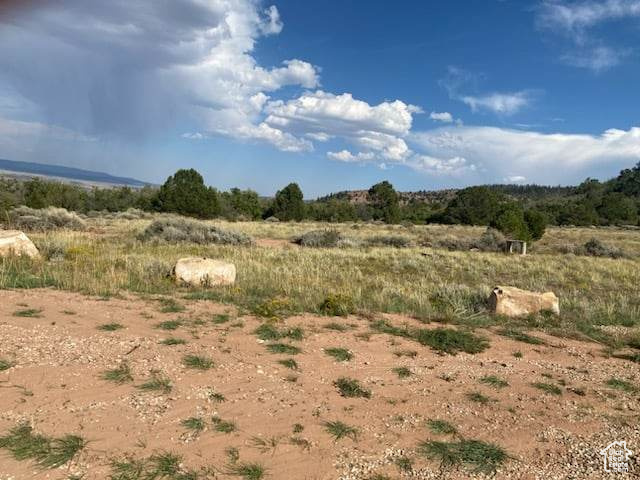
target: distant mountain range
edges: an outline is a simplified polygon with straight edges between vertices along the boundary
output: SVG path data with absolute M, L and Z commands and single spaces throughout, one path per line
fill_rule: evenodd
M 136 188 L 140 188 L 151 184 L 136 179 L 124 177 L 113 176 L 107 173 L 91 171 L 82 169 L 62 166 L 27 162 L 13 161 L 4 159 L 0 159 L 0 174 L 4 172 L 10 172 L 15 174 L 32 175 L 47 177 L 53 177 L 61 179 L 93 184 L 120 186 L 127 186 Z

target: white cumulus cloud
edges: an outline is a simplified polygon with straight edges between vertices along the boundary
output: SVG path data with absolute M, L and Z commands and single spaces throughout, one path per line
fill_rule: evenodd
M 400 161 L 410 152 L 403 138 L 410 132 L 414 114 L 421 112 L 420 108 L 398 100 L 373 105 L 355 98 L 349 93 L 337 95 L 318 90 L 287 101 L 277 100 L 269 102 L 265 108 L 266 115 L 265 124 L 299 137 L 303 136 L 323 140 L 338 137 L 365 150 L 365 153 L 374 153 L 385 159 Z
M 453 121 L 453 116 L 448 112 L 435 112 L 435 111 L 430 113 L 429 118 L 433 120 L 445 123 L 452 123 Z
M 521 91 L 512 93 L 494 93 L 482 96 L 474 96 L 468 95 L 460 97 L 461 101 L 469 106 L 473 112 L 485 110 L 502 115 L 512 115 L 531 104 L 532 98 L 530 92 L 526 91 Z
M 444 127 L 410 135 L 411 145 L 416 152 L 443 161 L 457 157 L 466 159 L 467 164 L 461 166 L 469 176 L 470 181 L 495 182 L 510 176 L 514 172 L 532 182 L 546 184 L 572 183 L 589 176 L 592 171 L 603 171 L 610 175 L 629 165 L 640 161 L 640 127 L 633 127 L 628 130 L 610 129 L 599 135 L 552 133 L 548 134 L 531 131 L 513 130 L 494 127 L 466 127 Z

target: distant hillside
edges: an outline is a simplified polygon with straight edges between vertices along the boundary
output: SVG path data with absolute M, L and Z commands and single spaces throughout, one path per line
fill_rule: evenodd
M 512 198 L 521 200 L 528 199 L 536 200 L 547 199 L 556 199 L 566 197 L 574 194 L 577 187 L 528 185 L 496 184 L 494 185 L 487 185 L 488 188 Z M 398 192 L 399 199 L 401 205 L 406 205 L 410 203 L 423 203 L 431 205 L 437 204 L 445 205 L 455 197 L 458 189 L 444 189 L 442 190 L 428 191 Z M 318 201 L 339 200 L 345 200 L 355 204 L 368 204 L 370 200 L 369 195 L 367 190 L 351 190 L 334 193 L 318 199 Z
M 149 184 L 146 182 L 130 178 L 113 176 L 106 173 L 92 171 L 69 167 L 28 162 L 13 161 L 4 159 L 0 159 L 0 171 L 12 172 L 18 174 L 27 174 L 48 177 L 52 177 L 90 183 L 139 188 Z
M 414 202 L 418 202 L 430 204 L 445 204 L 455 196 L 457 190 L 453 189 L 444 189 L 446 190 L 430 191 L 402 192 L 398 192 L 399 198 L 402 205 Z M 351 191 L 343 191 L 319 198 L 318 201 L 339 200 L 346 200 L 354 204 L 366 204 L 370 202 L 368 190 L 353 190 Z

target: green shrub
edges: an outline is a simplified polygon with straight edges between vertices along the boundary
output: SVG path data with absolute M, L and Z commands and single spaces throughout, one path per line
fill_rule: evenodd
M 314 231 L 310 231 L 295 239 L 294 242 L 302 246 L 306 247 L 327 248 L 331 248 L 340 246 L 341 241 L 344 240 L 343 236 L 337 230 L 316 230 Z
M 334 316 L 347 316 L 355 311 L 353 300 L 350 296 L 343 294 L 337 293 L 328 295 L 319 307 L 320 312 L 325 315 Z
M 62 229 L 75 230 L 86 230 L 86 223 L 74 212 L 70 212 L 63 208 L 50 207 L 41 209 L 35 209 L 24 206 L 10 209 L 9 214 L 10 224 L 15 227 L 21 230 L 34 231 L 46 231 Z

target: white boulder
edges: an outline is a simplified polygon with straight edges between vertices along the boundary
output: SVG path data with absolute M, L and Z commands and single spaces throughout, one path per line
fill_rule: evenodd
M 545 311 L 558 315 L 560 313 L 558 297 L 552 292 L 539 293 L 519 289 L 514 287 L 503 286 L 499 286 L 494 288 L 489 298 L 489 306 L 491 311 L 496 314 L 511 317 L 523 316 Z
M 198 257 L 186 257 L 178 260 L 174 269 L 174 274 L 177 281 L 183 283 L 194 286 L 202 286 L 206 287 L 222 285 L 230 285 L 235 282 L 236 274 L 236 268 L 234 264 L 208 258 Z
M 39 258 L 40 254 L 37 248 L 33 243 L 23 232 L 15 230 L 0 230 L 0 257 L 10 255 L 27 256 L 31 258 Z

